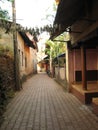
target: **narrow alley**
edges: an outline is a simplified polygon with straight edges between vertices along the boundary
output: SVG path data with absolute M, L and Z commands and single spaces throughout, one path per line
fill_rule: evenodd
M 16 95 L 8 105 L 7 108 L 6 112 L 4 115 L 5 119 L 4 122 L 1 127 L 0 130 L 98 130 L 98 117 L 96 116 L 84 105 L 75 97 L 72 94 L 68 93 L 58 84 L 53 79 L 49 77 L 44 73 L 41 73 L 34 76 L 26 81 L 23 86 L 23 90 L 22 90 L 16 94 Z

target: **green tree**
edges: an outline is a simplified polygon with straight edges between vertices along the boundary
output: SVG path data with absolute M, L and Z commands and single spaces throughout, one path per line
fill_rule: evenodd
M 53 74 L 53 59 L 59 55 L 63 53 L 65 53 L 66 49 L 66 45 L 65 44 L 67 43 L 61 41 L 64 41 L 64 37 L 66 36 L 63 35 L 59 36 L 57 39 L 56 37 L 56 41 L 54 41 L 48 40 L 46 43 L 46 47 L 45 51 L 46 53 L 49 57 L 50 73 Z
M 0 7 L 0 19 L 9 19 L 10 18 L 9 14 L 7 10 L 2 9 L 2 7 Z M 0 0 L 0 2 L 6 2 L 7 1 L 12 2 L 14 0 Z
M 55 41 L 48 40 L 46 43 L 46 49 L 45 50 L 46 54 L 50 56 L 50 53 L 52 58 L 52 59 L 63 53 L 65 53 L 66 49 L 66 44 L 65 46 L 66 42 L 62 42 L 64 41 L 64 37 L 66 36 L 62 35 L 58 37 L 55 39 Z

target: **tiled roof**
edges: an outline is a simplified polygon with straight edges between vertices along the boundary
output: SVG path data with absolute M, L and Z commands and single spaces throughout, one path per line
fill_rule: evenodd
M 19 32 L 19 33 L 23 39 L 25 43 L 28 47 L 31 47 L 35 49 L 36 48 L 33 42 L 34 41 L 31 41 L 25 33 L 26 32 Z

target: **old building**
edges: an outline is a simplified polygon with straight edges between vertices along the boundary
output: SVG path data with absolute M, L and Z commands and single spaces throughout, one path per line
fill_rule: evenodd
M 19 65 L 20 79 L 22 79 L 27 78 L 25 77 L 31 74 L 37 73 L 37 54 L 36 54 L 38 50 L 37 45 L 37 41 L 34 36 L 33 36 L 28 32 L 23 31 L 19 30 L 18 32 L 18 29 L 16 34 L 17 36 L 16 42 L 18 49 L 17 47 L 18 51 L 18 61 Z M 11 58 L 13 61 L 14 62 L 9 65 L 13 66 L 11 68 L 11 72 L 13 69 L 13 76 L 12 74 L 10 78 L 8 75 L 9 79 L 7 80 L 14 79 L 15 79 L 14 70 L 15 70 L 14 61 L 15 63 L 14 55 L 16 55 L 16 53 L 14 51 L 13 34 L 13 29 L 12 31 L 13 27 L 11 26 L 13 26 L 12 22 L 7 21 L 3 20 L 0 20 L 0 27 L 1 25 L 0 30 L 0 58 L 2 58 L 6 60 L 6 56 L 7 58 Z M 0 62 L 1 67 L 0 67 L 2 71 L 2 67 L 4 67 Z M 4 78 L 3 81 L 7 79 L 8 78 Z M 3 64 L 7 66 L 6 67 L 8 66 L 5 63 Z M 6 68 L 6 73 L 7 71 L 7 69 L 10 69 L 8 68 Z M 5 60 L 1 60 L 2 62 Z M 16 25 L 19 26 L 21 25 Z
M 17 34 L 18 50 L 19 54 L 20 70 L 21 78 L 23 78 L 28 75 L 35 73 L 37 73 L 37 46 L 36 42 L 32 39 L 31 39 L 28 37 L 32 35 L 30 34 L 28 34 L 24 32 L 18 32 Z M 33 39 L 33 36 L 32 37 Z
M 97 32 L 98 24 L 98 1 L 96 0 L 89 0 L 91 1 L 85 0 L 81 1 L 75 0 L 60 0 L 59 2 L 57 11 L 54 23 L 54 31 L 51 37 L 51 39 L 53 39 L 65 31 L 70 33 L 70 39 L 67 43 L 66 60 L 66 78 L 71 92 L 76 96 L 84 103 L 91 103 L 94 97 L 98 97 L 98 83 L 97 85 L 98 77 L 98 30 Z

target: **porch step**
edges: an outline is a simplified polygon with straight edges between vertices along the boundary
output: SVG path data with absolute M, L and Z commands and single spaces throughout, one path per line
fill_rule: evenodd
M 98 92 L 84 92 L 85 97 L 85 101 L 87 105 L 88 104 L 92 103 L 92 99 L 95 98 L 97 98 L 98 96 Z
M 80 90 L 75 87 L 72 86 L 71 91 L 82 103 L 87 104 L 91 104 L 92 103 L 92 99 L 95 98 L 97 98 L 98 96 L 98 92 L 94 91 L 96 92 L 92 91 L 87 91 L 89 92 L 81 90 Z
M 97 115 L 98 115 L 98 98 L 93 98 L 92 101 L 93 112 Z

